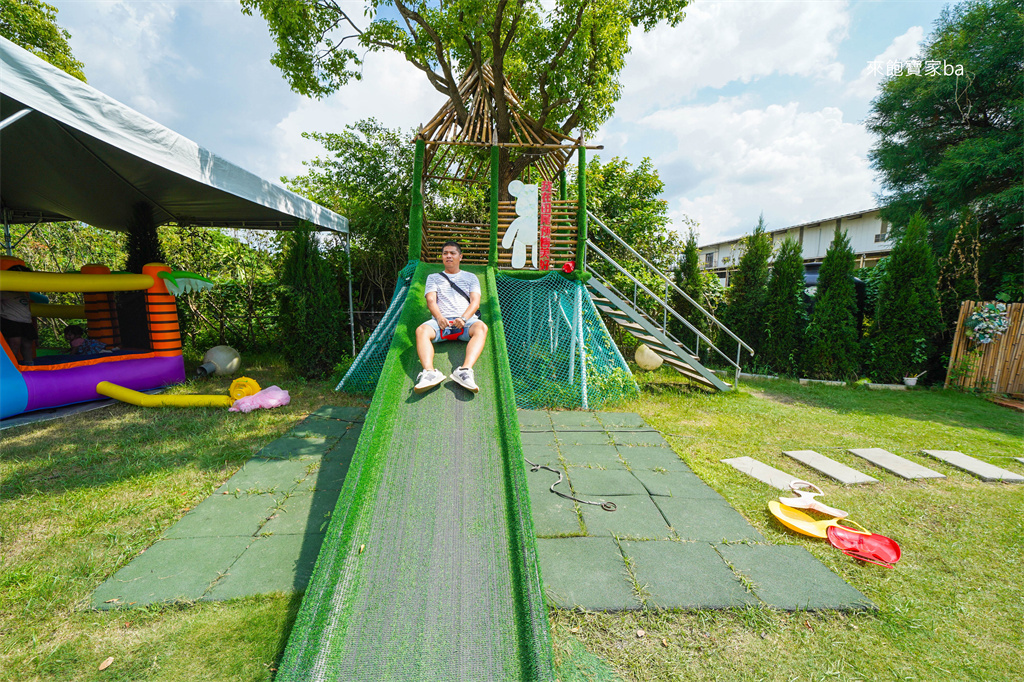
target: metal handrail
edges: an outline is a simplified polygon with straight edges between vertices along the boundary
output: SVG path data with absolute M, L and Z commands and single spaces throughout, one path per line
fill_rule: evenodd
M 707 317 L 720 329 L 726 333 L 741 346 L 753 355 L 757 354 L 754 349 L 737 336 L 709 312 L 687 294 L 668 277 L 646 259 L 621 238 L 588 209 L 588 219 L 594 221 L 622 246 L 671 286 L 691 304 Z
M 631 280 L 641 289 L 650 296 L 667 311 L 697 335 L 698 339 L 703 339 L 709 347 L 718 353 L 723 359 L 734 367 L 738 373 L 741 369 L 738 360 L 734 361 L 717 348 L 710 340 L 687 320 L 678 314 L 670 305 L 655 294 L 634 276 L 626 270 L 591 241 L 587 240 L 587 246 L 603 258 L 614 267 Z M 588 263 L 586 269 L 599 276 Z
M 699 354 L 687 346 L 666 328 L 664 324 L 660 325 L 653 317 L 640 307 L 636 305 L 635 312 L 656 327 L 660 328 L 662 333 L 674 343 L 695 357 Z M 591 273 L 600 280 L 603 285 L 624 300 L 628 300 L 628 297 L 607 278 L 590 268 Z

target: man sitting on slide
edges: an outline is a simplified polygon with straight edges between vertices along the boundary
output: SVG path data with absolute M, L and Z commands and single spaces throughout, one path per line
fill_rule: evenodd
M 441 383 L 445 376 L 433 366 L 434 349 L 433 344 L 443 340 L 458 340 L 467 342 L 464 364 L 452 372 L 451 379 L 474 393 L 480 390 L 475 382 L 472 367 L 478 359 L 485 345 L 488 328 L 477 315 L 481 298 L 481 286 L 475 274 L 458 269 L 462 259 L 461 249 L 455 241 L 448 241 L 442 247 L 442 260 L 445 269 L 443 273 L 434 273 L 427 276 L 425 291 L 425 298 L 432 318 L 416 328 L 417 351 L 423 370 L 418 376 L 414 391 L 420 394 Z

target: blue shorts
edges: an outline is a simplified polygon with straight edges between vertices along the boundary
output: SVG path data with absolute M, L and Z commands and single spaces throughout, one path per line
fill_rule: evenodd
M 472 325 L 480 319 L 475 315 L 468 320 L 466 322 L 462 332 L 459 336 L 449 340 L 469 341 L 470 337 L 469 331 Z M 432 318 L 423 324 L 433 329 L 434 333 L 433 343 L 437 343 L 442 340 L 440 327 L 435 319 Z

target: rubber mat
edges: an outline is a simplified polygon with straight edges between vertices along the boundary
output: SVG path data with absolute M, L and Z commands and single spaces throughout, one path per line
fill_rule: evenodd
M 423 298 L 426 275 L 439 266 L 418 265 L 365 425 L 277 676 L 276 680 L 547 680 L 553 677 L 550 641 L 540 579 L 514 399 L 492 270 L 470 268 L 482 282 L 481 318 L 491 327 L 487 345 L 475 369 L 480 392 L 473 395 L 449 379 L 431 391 L 417 396 L 412 390 L 419 367 L 412 336 L 416 326 L 429 317 Z M 435 367 L 447 374 L 464 359 L 465 343 L 438 344 Z

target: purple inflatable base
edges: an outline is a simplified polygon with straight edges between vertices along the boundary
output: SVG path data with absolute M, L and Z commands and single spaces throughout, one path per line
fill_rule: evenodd
M 100 363 L 52 370 L 41 370 L 21 372 L 29 394 L 25 412 L 108 398 L 97 393 L 95 387 L 101 380 L 134 390 L 141 391 L 185 381 L 183 356 L 144 358 L 129 357 Z

